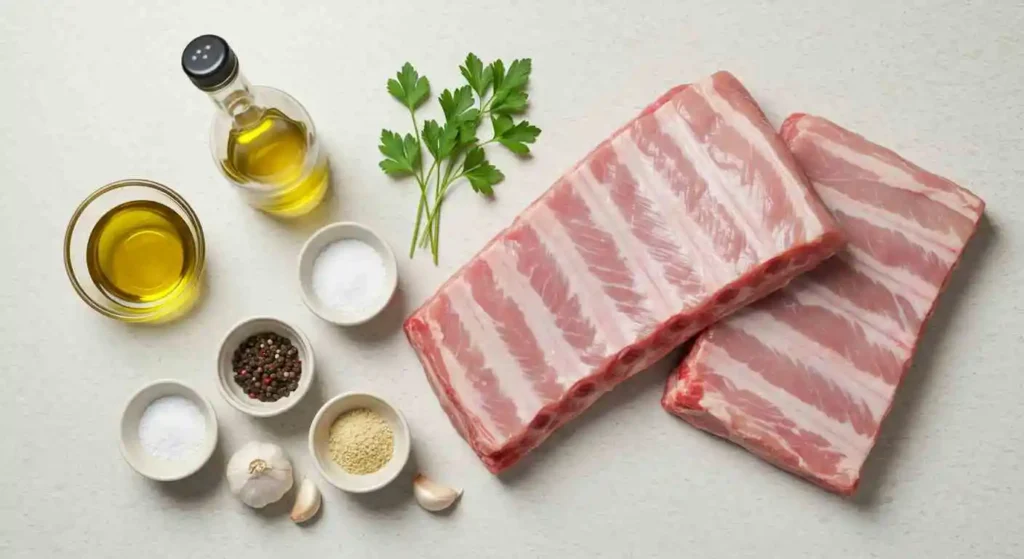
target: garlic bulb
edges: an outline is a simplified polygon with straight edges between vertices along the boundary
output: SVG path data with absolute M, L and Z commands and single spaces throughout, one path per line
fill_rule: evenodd
M 321 505 L 321 495 L 316 485 L 309 478 L 304 478 L 300 484 L 292 511 L 290 516 L 291 520 L 297 523 L 302 523 L 307 521 L 316 515 Z
M 243 503 L 254 508 L 261 508 L 281 499 L 293 485 L 293 475 L 292 466 L 282 449 L 274 444 L 253 441 L 245 445 L 232 456 L 227 466 L 226 476 L 232 493 L 238 496 Z
M 418 474 L 414 479 L 413 483 L 414 487 L 414 494 L 421 507 L 432 512 L 436 512 L 444 510 L 450 507 L 462 494 L 462 490 L 443 486 L 434 482 L 422 474 Z

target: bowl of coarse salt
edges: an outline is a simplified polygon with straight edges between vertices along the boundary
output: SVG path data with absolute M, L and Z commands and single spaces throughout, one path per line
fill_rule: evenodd
M 173 481 L 182 479 L 196 472 L 209 460 L 217 444 L 218 434 L 217 417 L 210 402 L 190 386 L 175 380 L 166 379 L 153 382 L 142 387 L 130 398 L 122 414 L 120 425 L 120 449 L 125 461 L 139 474 L 156 481 Z
M 378 235 L 366 226 L 352 222 L 340 222 L 325 226 L 313 234 L 304 245 L 299 256 L 299 278 L 303 302 L 312 312 L 326 321 L 343 326 L 353 326 L 368 322 L 387 306 L 397 287 L 397 266 L 395 256 L 388 244 Z

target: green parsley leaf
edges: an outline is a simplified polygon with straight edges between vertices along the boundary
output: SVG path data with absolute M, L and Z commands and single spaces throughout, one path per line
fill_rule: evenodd
M 463 122 L 459 128 L 459 133 L 458 142 L 460 146 L 465 146 L 474 144 L 478 142 L 476 131 L 480 124 L 479 111 L 477 111 L 473 119 Z
M 460 127 L 450 122 L 443 127 L 439 140 L 438 155 L 438 159 L 444 159 L 450 156 L 457 146 L 460 131 Z
M 526 109 L 528 102 L 528 94 L 522 91 L 511 91 L 501 97 L 492 104 L 491 111 L 497 113 L 513 114 L 522 112 Z
M 379 164 L 382 170 L 386 173 L 393 176 L 402 176 L 414 173 L 419 163 L 420 151 L 419 145 L 416 140 L 411 134 L 407 134 L 404 139 L 401 135 L 386 129 L 382 130 L 379 151 L 386 157 Z
M 408 159 L 414 169 L 419 169 L 421 162 L 421 148 L 420 144 L 413 134 L 407 133 L 404 138 L 404 149 Z
M 508 71 L 501 83 L 500 89 L 511 92 L 522 90 L 526 85 L 532 70 L 532 62 L 530 58 L 514 60 L 508 69 Z
M 499 59 L 491 63 L 489 66 L 490 70 L 491 68 L 493 88 L 495 92 L 499 91 L 503 86 L 505 75 L 505 68 L 503 62 Z
M 454 150 L 456 146 L 460 131 L 459 126 L 452 124 L 448 124 L 443 127 L 433 120 L 429 120 L 424 123 L 422 134 L 423 141 L 429 153 L 433 156 L 435 160 L 440 161 L 448 157 Z
M 515 154 L 528 155 L 541 130 L 525 121 L 516 122 L 512 116 L 524 112 L 529 104 L 528 83 L 533 67 L 529 58 L 514 60 L 507 68 L 500 58 L 485 66 L 475 54 L 469 53 L 459 70 L 467 85 L 442 91 L 438 99 L 445 119 L 423 121 L 420 133 L 403 135 L 387 130 L 382 130 L 379 148 L 384 157 L 380 162 L 381 170 L 394 177 L 413 175 L 421 191 L 409 253 L 411 258 L 418 247 L 429 247 L 434 263 L 438 262 L 441 209 L 449 187 L 465 178 L 474 191 L 486 196 L 494 195 L 494 186 L 504 180 L 504 174 L 487 161 L 484 147 L 491 142 L 500 143 Z M 420 126 L 414 111 L 430 98 L 430 84 L 425 76 L 421 76 L 409 62 L 387 84 L 388 93 L 409 110 L 414 127 Z M 494 137 L 484 143 L 477 137 L 484 116 L 490 114 Z M 432 155 L 431 172 L 424 174 L 424 148 Z
M 530 153 L 529 147 L 525 144 L 521 142 L 518 142 L 505 139 L 499 139 L 498 141 L 504 146 L 515 154 L 521 156 L 526 155 Z
M 440 125 L 434 120 L 428 120 L 424 122 L 422 133 L 422 140 L 429 153 L 437 160 L 440 141 L 441 129 Z
M 484 150 L 478 146 L 470 150 L 466 155 L 464 162 L 464 167 L 467 171 L 471 171 L 485 161 L 485 157 Z
M 497 141 L 514 153 L 518 155 L 525 155 L 530 152 L 529 148 L 526 144 L 533 144 L 542 131 L 525 120 L 518 123 L 514 124 L 511 118 L 506 115 L 498 115 L 491 118 Z
M 456 147 L 464 147 L 477 142 L 476 131 L 480 123 L 480 111 L 476 108 L 472 108 L 475 102 L 473 91 L 470 86 L 464 86 L 452 92 L 447 90 L 438 98 L 447 121 L 446 128 L 450 127 L 453 133 L 457 133 L 456 142 Z
M 539 128 L 524 120 L 516 124 L 511 128 L 505 131 L 501 136 L 505 139 L 533 144 L 541 132 Z
M 447 122 L 460 122 L 474 118 L 478 114 L 477 110 L 472 108 L 475 102 L 473 91 L 470 86 L 464 86 L 455 90 L 454 93 L 448 90 L 444 90 L 439 98 L 440 103 Z
M 512 118 L 506 115 L 492 115 L 492 125 L 495 138 L 499 138 L 508 130 L 512 128 L 514 124 Z
M 493 185 L 499 183 L 504 179 L 504 175 L 497 169 L 487 161 L 483 161 L 473 168 L 465 173 L 466 178 L 468 179 L 474 191 L 487 196 L 493 196 Z
M 407 62 L 403 66 L 400 72 L 396 73 L 396 79 L 389 80 L 387 85 L 389 93 L 397 100 L 411 110 L 414 110 L 426 100 L 429 94 L 429 82 L 426 77 L 420 77 L 411 64 Z
M 491 66 L 484 68 L 480 59 L 474 53 L 468 53 L 464 66 L 460 66 L 460 71 L 467 82 L 478 95 L 482 97 L 491 85 L 493 77 Z

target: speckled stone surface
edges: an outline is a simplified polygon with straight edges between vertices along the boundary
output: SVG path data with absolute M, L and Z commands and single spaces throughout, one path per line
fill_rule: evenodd
M 1024 157 L 1024 5 L 1019 1 L 757 1 L 517 1 L 485 3 L 450 0 L 355 2 L 34 2 L 0 2 L 0 255 L 0 370 L 5 383 L 0 393 L 0 558 L 272 557 L 1024 557 L 1024 413 L 1024 304 Z M 488 474 L 442 413 L 399 327 L 403 317 L 591 147 L 670 86 L 722 69 L 739 75 L 776 124 L 794 110 L 821 114 L 971 189 L 988 202 L 988 216 L 939 308 L 853 500 L 839 500 L 669 416 L 657 404 L 670 361 L 620 387 L 501 479 Z M 295 262 L 301 243 L 318 226 L 337 219 L 359 220 L 379 230 L 400 254 L 407 247 L 416 203 L 415 186 L 390 180 L 377 169 L 379 128 L 406 129 L 407 118 L 384 90 L 386 79 L 409 59 L 440 88 L 459 85 L 458 65 L 470 49 L 485 58 L 534 57 L 532 120 L 544 130 L 532 161 L 493 156 L 508 178 L 492 204 L 459 187 L 445 207 L 440 266 L 400 256 L 400 296 L 381 318 L 362 328 L 342 330 L 319 320 L 300 303 Z M 77 203 L 97 186 L 125 177 L 147 177 L 177 188 L 195 207 L 208 236 L 207 298 L 189 317 L 165 327 L 139 328 L 114 323 L 91 312 L 69 288 L 59 254 L 65 224 Z M 337 194 L 310 219 L 292 225 L 274 221 L 248 209 L 218 174 L 206 149 L 212 105 L 181 73 L 177 56 L 189 38 L 208 31 L 222 34 L 234 45 L 249 80 L 290 91 L 311 111 L 331 158 Z M 466 488 L 462 502 L 448 516 L 429 515 L 411 500 L 410 472 L 382 493 L 357 497 L 338 493 L 318 478 L 305 446 L 307 425 L 323 400 L 344 390 L 374 390 L 402 408 L 414 433 L 414 461 L 430 476 Z M 154 484 L 134 474 L 118 455 L 117 420 L 127 397 L 141 384 L 164 376 L 187 380 L 215 402 L 222 440 L 213 462 L 193 478 L 172 484 Z M 214 385 L 218 339 L 238 320 L 257 313 L 282 317 L 305 329 L 317 352 L 318 384 L 296 410 L 276 419 L 252 420 L 224 403 Z M 314 477 L 325 494 L 322 516 L 302 530 L 287 520 L 287 504 L 255 513 L 231 496 L 222 475 L 227 456 L 251 438 L 276 441 L 290 451 L 297 473 Z

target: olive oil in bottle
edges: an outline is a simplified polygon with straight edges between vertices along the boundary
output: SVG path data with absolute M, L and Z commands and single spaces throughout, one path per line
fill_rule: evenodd
M 263 198 L 262 208 L 271 213 L 287 215 L 300 215 L 314 208 L 323 198 L 328 187 L 328 174 L 326 160 L 317 163 L 309 172 L 305 167 L 307 154 L 310 148 L 305 125 L 288 117 L 276 109 L 268 109 L 255 125 L 235 128 L 230 131 L 227 142 L 227 153 L 221 165 L 224 174 L 232 180 L 239 183 L 253 182 L 276 187 L 272 194 Z
M 240 73 L 237 57 L 225 41 L 215 35 L 203 35 L 189 43 L 182 55 L 182 64 L 186 74 L 198 88 L 208 93 L 220 109 L 215 117 L 211 137 L 211 150 L 221 172 L 241 190 L 250 204 L 268 213 L 283 216 L 298 216 L 309 212 L 323 200 L 329 187 L 329 172 L 327 158 L 321 149 L 310 117 L 296 100 L 284 92 L 268 87 L 250 85 Z
M 191 278 L 197 273 L 196 247 L 187 224 L 179 214 L 162 204 L 147 199 L 123 203 L 109 210 L 95 225 L 88 239 L 86 260 L 89 273 L 97 287 L 110 298 L 127 305 L 146 305 L 169 298 L 183 287 L 192 284 Z

